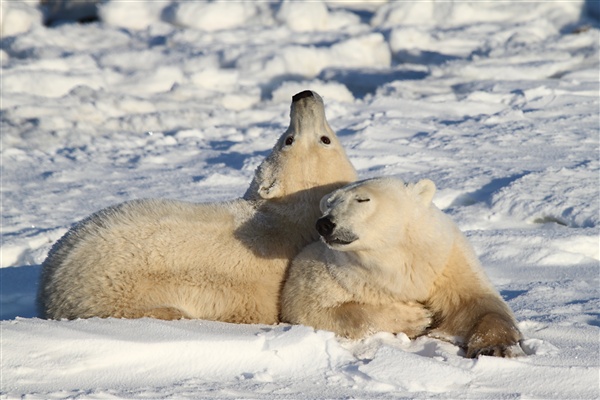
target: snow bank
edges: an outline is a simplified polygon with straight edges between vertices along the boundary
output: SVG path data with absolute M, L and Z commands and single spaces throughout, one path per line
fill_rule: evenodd
M 580 16 L 583 1 L 577 1 L 558 6 L 550 2 L 537 5 L 526 2 L 512 2 L 508 8 L 505 4 L 490 2 L 483 3 L 464 1 L 466 2 L 458 2 L 432 1 L 430 2 L 391 2 L 380 7 L 376 12 L 371 21 L 371 25 L 388 28 L 399 25 L 420 26 L 435 26 L 443 31 L 447 28 L 467 25 L 470 26 L 479 25 L 480 29 L 485 29 L 487 24 L 511 21 L 512 26 L 538 19 L 549 19 L 555 24 L 559 25 L 569 23 Z
M 48 327 L 44 321 L 19 319 L 1 327 L 10 338 L 2 344 L 14 350 L 3 360 L 3 368 L 20 372 L 4 382 L 3 391 L 9 393 L 25 388 L 29 392 L 45 393 L 59 391 L 88 393 L 109 388 L 118 388 L 123 392 L 144 386 L 148 376 L 157 376 L 152 385 L 160 386 L 199 379 L 203 381 L 226 380 L 252 380 L 264 382 L 294 377 L 313 377 L 317 379 L 326 371 L 344 364 L 352 359 L 351 355 L 338 344 L 332 333 L 315 331 L 305 327 L 281 327 L 237 325 L 200 321 L 182 321 L 176 324 L 155 320 L 103 320 L 95 319 L 74 321 Z M 30 356 L 22 357 L 26 352 Z
M 588 200 L 584 200 L 587 196 L 588 188 L 598 184 L 598 168 L 597 159 L 591 167 L 579 166 L 572 168 L 549 168 L 544 171 L 527 174 L 504 187 L 491 197 L 492 209 L 498 214 L 502 214 L 507 218 L 521 218 L 530 223 L 557 223 L 561 225 L 573 227 L 591 228 L 600 226 L 600 216 L 597 212 L 600 208 L 597 203 L 600 199 L 594 204 L 589 204 Z M 531 188 L 537 188 L 533 192 Z
M 347 26 L 356 25 L 360 21 L 358 16 L 352 13 L 341 10 L 335 11 L 331 11 L 328 6 L 332 6 L 320 1 L 302 2 L 284 1 L 279 8 L 275 16 L 276 20 L 285 25 L 294 32 L 302 32 L 323 31 L 339 29 Z
M 134 4 L 124 4 L 117 1 L 110 1 L 99 5 L 99 16 L 102 21 L 110 25 L 136 30 L 145 29 L 152 24 L 162 21 L 181 27 L 194 29 L 206 32 L 212 32 L 246 28 L 250 26 L 265 26 L 282 25 L 295 32 L 331 31 L 359 23 L 360 18 L 356 14 L 342 10 L 330 10 L 326 3 L 319 1 L 303 2 L 285 1 L 279 4 L 243 2 L 234 2 L 222 0 L 213 1 L 140 3 Z
M 213 31 L 240 28 L 252 20 L 258 13 L 258 5 L 251 2 L 233 2 L 221 0 L 210 2 L 189 2 L 175 3 L 166 10 L 167 15 L 166 20 L 169 22 L 179 26 L 193 28 L 205 31 Z
M 111 26 L 136 30 L 141 30 L 146 29 L 152 24 L 160 21 L 166 2 L 131 2 L 109 1 L 98 5 L 98 17 L 105 23 Z
M 200 392 L 212 397 L 244 397 L 252 393 L 253 397 L 266 398 L 276 388 L 275 396 L 302 398 L 359 396 L 373 398 L 384 398 L 402 393 L 417 397 L 425 395 L 446 398 L 475 389 L 484 398 L 494 398 L 495 388 L 505 386 L 510 381 L 510 393 L 534 393 L 543 397 L 565 394 L 580 398 L 592 398 L 595 389 L 587 384 L 594 381 L 597 370 L 569 361 L 553 346 L 540 339 L 526 340 L 524 347 L 537 356 L 511 360 L 487 358 L 472 360 L 456 357 L 453 346 L 426 337 L 411 342 L 405 335 L 378 334 L 360 342 L 339 341 L 330 333 L 299 326 L 236 325 L 204 321 L 179 321 L 94 319 L 73 321 L 52 324 L 36 319 L 19 319 L 2 323 L 5 347 L 12 349 L 3 359 L 4 379 L 3 394 L 9 396 L 24 392 L 45 398 L 121 396 L 136 398 L 152 396 L 159 387 L 161 396 L 191 398 L 198 395 L 198 388 L 207 387 L 211 390 Z M 533 368 L 543 375 L 532 385 L 527 371 Z M 567 369 L 558 370 L 548 364 L 557 362 L 566 363 Z M 340 386 L 333 391 L 327 388 L 333 384 Z
M 371 67 L 382 69 L 390 66 L 391 60 L 391 54 L 382 34 L 373 33 L 367 35 L 355 37 L 335 44 L 329 47 L 305 46 L 292 45 L 283 47 L 275 54 L 267 54 L 263 55 L 249 54 L 241 57 L 236 64 L 236 68 L 247 72 L 241 76 L 249 79 L 249 74 L 266 82 L 276 79 L 280 80 L 290 77 L 313 78 L 327 68 L 367 68 Z

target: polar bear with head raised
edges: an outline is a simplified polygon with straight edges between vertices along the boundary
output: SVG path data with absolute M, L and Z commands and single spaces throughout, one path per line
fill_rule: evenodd
M 158 199 L 131 201 L 99 211 L 71 228 L 53 247 L 43 265 L 38 301 L 41 316 L 54 319 L 67 318 L 110 317 L 129 318 L 152 317 L 164 319 L 197 318 L 228 322 L 273 324 L 278 321 L 280 291 L 286 268 L 295 255 L 306 245 L 319 237 L 313 225 L 319 214 L 319 201 L 323 195 L 356 179 L 356 173 L 338 139 L 326 120 L 323 101 L 316 92 L 304 91 L 292 97 L 290 127 L 281 136 L 270 154 L 257 169 L 254 179 L 243 198 L 221 203 L 195 203 Z
M 436 189 L 432 181 L 424 180 L 408 185 L 395 178 L 376 178 L 347 185 L 324 197 L 321 202 L 322 217 L 316 222 L 322 241 L 308 245 L 292 262 L 282 294 L 282 320 L 334 331 L 340 335 L 357 339 L 377 331 L 403 332 L 412 337 L 427 333 L 457 342 L 465 348 L 468 358 L 483 355 L 507 356 L 523 354 L 518 346 L 521 336 L 511 311 L 487 278 L 471 246 L 453 221 L 431 203 Z

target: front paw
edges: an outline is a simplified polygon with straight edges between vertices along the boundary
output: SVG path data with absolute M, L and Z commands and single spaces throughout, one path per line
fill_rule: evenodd
M 412 323 L 406 328 L 402 331 L 409 337 L 414 338 L 421 335 L 425 335 L 432 326 L 434 322 L 434 314 L 428 309 L 424 307 L 418 307 L 412 310 L 414 310 Z
M 519 343 L 511 345 L 499 345 L 484 347 L 470 346 L 467 348 L 466 355 L 467 358 L 477 358 L 480 356 L 491 356 L 509 358 L 524 356 L 526 355 Z
M 405 333 L 408 337 L 413 338 L 425 334 L 432 323 L 433 317 L 431 311 L 418 303 L 412 302 L 400 302 L 386 306 L 382 306 L 375 311 L 370 312 L 371 326 L 373 332 L 382 331 L 394 333 Z

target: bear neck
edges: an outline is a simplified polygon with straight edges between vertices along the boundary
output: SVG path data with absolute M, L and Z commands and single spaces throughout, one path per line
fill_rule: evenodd
M 431 265 L 422 254 L 404 246 L 345 252 L 349 262 L 359 266 L 362 274 L 367 274 L 373 286 L 377 286 L 398 300 L 403 301 L 414 299 L 421 301 L 427 298 L 431 286 L 436 276 L 435 266 Z
M 254 231 L 257 236 L 264 235 L 262 242 L 267 246 L 280 246 L 288 248 L 292 257 L 296 255 L 300 250 L 308 244 L 318 239 L 318 234 L 315 227 L 315 223 L 320 215 L 320 211 L 318 207 L 318 199 L 314 199 L 306 198 L 303 202 L 276 199 L 251 201 L 256 211 L 256 215 L 253 219 L 254 223 Z
M 321 216 L 321 212 L 319 206 L 321 198 L 346 184 L 346 180 L 341 181 L 299 190 L 291 194 L 272 199 L 260 200 L 255 200 L 255 208 L 261 212 L 274 215 L 284 226 L 288 227 L 288 231 L 298 230 L 304 237 L 308 231 L 311 243 L 319 238 L 315 226 L 316 222 Z
M 332 250 L 328 258 L 327 267 L 330 273 L 339 284 L 351 293 L 364 296 L 382 301 L 391 301 L 402 300 L 398 283 L 398 277 L 393 275 L 393 270 L 386 268 L 376 255 L 375 259 L 369 255 L 370 251 L 346 251 Z

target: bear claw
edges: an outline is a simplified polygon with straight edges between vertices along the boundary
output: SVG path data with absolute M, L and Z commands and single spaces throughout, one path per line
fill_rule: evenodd
M 510 358 L 517 357 L 525 355 L 519 344 L 513 344 L 509 345 L 499 345 L 491 346 L 480 348 L 471 348 L 467 349 L 466 358 L 479 358 L 479 356 L 493 356 L 497 357 Z

